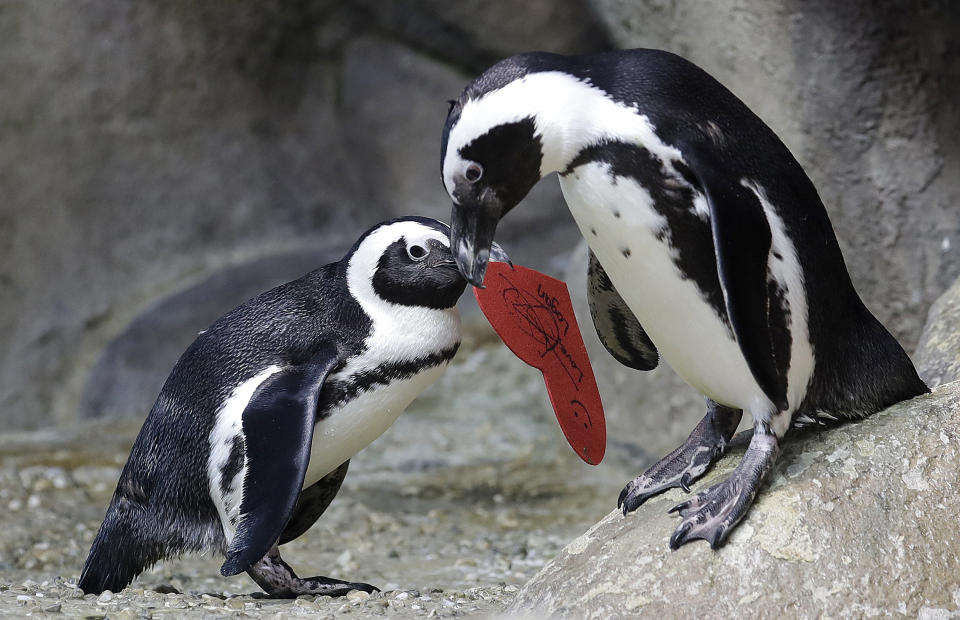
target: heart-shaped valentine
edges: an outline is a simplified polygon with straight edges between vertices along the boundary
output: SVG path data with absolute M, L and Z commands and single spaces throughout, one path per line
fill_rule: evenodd
M 599 392 L 583 340 L 578 327 L 567 287 L 564 282 L 531 269 L 500 262 L 491 262 L 486 273 L 484 289 L 474 288 L 480 308 L 501 339 L 518 358 L 542 371 L 550 400 L 564 435 L 577 454 L 589 464 L 598 465 L 604 456 L 606 439 L 605 421 Z

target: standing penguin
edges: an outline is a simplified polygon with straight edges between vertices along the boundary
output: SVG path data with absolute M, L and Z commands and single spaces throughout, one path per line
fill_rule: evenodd
M 694 64 L 668 52 L 639 49 L 573 57 L 544 53 L 526 53 L 499 62 L 469 84 L 451 106 L 442 135 L 442 180 L 453 201 L 451 243 L 461 271 L 472 284 L 482 283 L 497 223 L 544 176 L 557 171 L 565 200 L 591 250 L 588 289 L 592 315 L 602 343 L 621 363 L 641 371 L 655 368 L 661 355 L 686 382 L 706 396 L 708 412 L 684 444 L 625 486 L 618 503 L 626 515 L 654 494 L 679 486 L 686 490 L 722 455 L 745 409 L 754 419 L 754 433 L 745 454 L 732 476 L 675 507 L 682 520 L 669 542 L 673 549 L 696 538 L 718 547 L 748 510 L 789 429 L 798 423 L 864 417 L 891 404 L 928 391 L 901 347 L 863 304 L 852 285 L 826 211 L 811 181 L 779 138 L 731 92 Z
M 448 226 L 427 218 L 405 217 L 380 224 L 365 233 L 343 259 L 264 293 L 227 313 L 201 334 L 179 359 L 140 431 L 77 584 L 86 593 L 121 590 L 136 576 L 159 560 L 189 551 L 215 550 L 227 554 L 220 572 L 227 577 L 246 571 L 259 586 L 275 597 L 294 597 L 301 594 L 343 595 L 353 589 L 372 591 L 374 586 L 323 577 L 299 578 L 281 558 L 277 547 L 300 536 L 321 516 L 339 490 L 351 457 L 383 433 L 421 391 L 438 378 L 461 344 L 460 319 L 455 305 L 467 284 L 458 271 L 449 248 Z M 494 256 L 507 261 L 506 255 L 496 246 Z

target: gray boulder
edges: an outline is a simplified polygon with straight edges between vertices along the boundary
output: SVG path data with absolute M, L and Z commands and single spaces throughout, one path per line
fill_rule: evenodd
M 901 615 L 925 618 L 951 618 L 960 614 L 960 475 L 960 381 L 938 387 L 933 393 L 896 405 L 861 422 L 824 432 L 803 434 L 787 444 L 770 481 L 726 546 L 715 552 L 699 541 L 671 553 L 667 541 L 678 520 L 666 512 L 686 496 L 677 489 L 651 500 L 627 518 L 615 510 L 567 546 L 522 589 L 512 607 L 514 612 L 577 618 L 648 617 L 853 617 Z M 729 475 L 741 456 L 745 437 L 741 434 L 737 445 L 693 491 L 699 490 Z
M 960 380 L 960 278 L 931 307 L 925 327 L 921 336 L 916 356 L 918 373 L 932 387 L 944 383 Z

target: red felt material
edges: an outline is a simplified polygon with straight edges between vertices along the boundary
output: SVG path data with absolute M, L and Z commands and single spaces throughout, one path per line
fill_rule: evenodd
M 577 454 L 589 464 L 598 465 L 604 456 L 606 440 L 605 420 L 600 395 L 584 343 L 577 324 L 566 283 L 522 266 L 512 267 L 506 263 L 490 262 L 485 279 L 485 289 L 474 289 L 480 308 L 502 340 L 518 358 L 542 371 L 550 399 L 563 433 Z

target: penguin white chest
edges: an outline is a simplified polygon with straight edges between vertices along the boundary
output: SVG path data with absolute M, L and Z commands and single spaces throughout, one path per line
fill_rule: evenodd
M 347 360 L 343 368 L 328 377 L 327 383 L 346 385 L 347 396 L 315 424 L 310 460 L 302 488 L 310 486 L 371 443 L 391 426 L 412 401 L 443 374 L 461 338 L 460 319 L 456 309 L 397 308 L 373 315 L 373 326 L 361 353 Z
M 655 210 L 650 192 L 630 177 L 611 177 L 609 165 L 601 162 L 590 162 L 560 178 L 563 194 L 580 230 L 617 290 L 634 313 L 662 356 L 687 383 L 705 395 L 723 404 L 757 413 L 771 406 L 753 377 L 727 323 L 707 301 L 692 279 L 680 271 L 676 263 L 677 249 L 671 246 L 669 235 L 662 234 L 668 224 L 665 217 Z M 706 209 L 705 204 L 695 202 L 691 209 Z
M 417 396 L 443 374 L 447 366 L 445 362 L 403 379 L 397 379 L 385 384 L 375 384 L 333 411 L 315 425 L 310 460 L 304 482 L 303 488 L 310 486 L 378 438 L 395 422 L 397 418 Z

